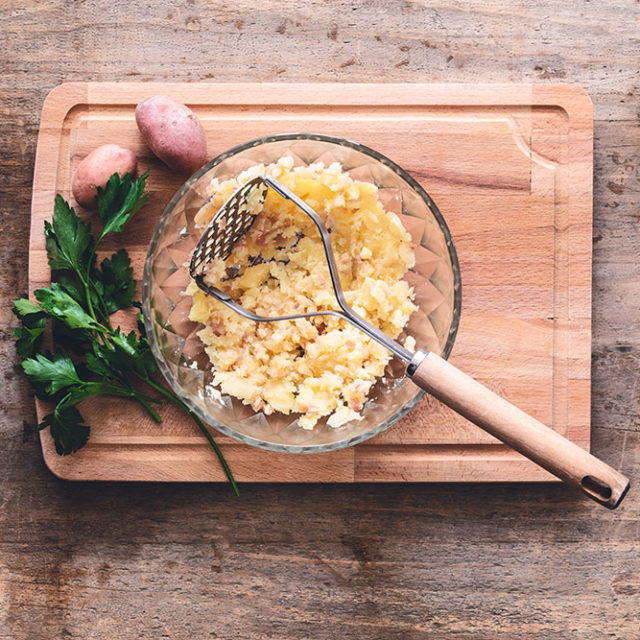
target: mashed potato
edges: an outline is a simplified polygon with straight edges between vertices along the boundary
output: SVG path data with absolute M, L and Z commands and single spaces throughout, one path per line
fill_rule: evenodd
M 328 425 L 336 427 L 359 417 L 368 393 L 392 356 L 388 351 L 349 323 L 331 316 L 271 323 L 258 323 L 247 320 L 206 294 L 191 282 L 187 293 L 193 297 L 190 319 L 205 325 L 199 333 L 213 366 L 214 382 L 224 392 L 263 412 L 300 413 L 299 426 L 310 430 L 321 417 L 330 415 Z M 255 166 L 229 181 L 213 181 L 208 189 L 212 200 L 197 213 L 196 223 L 204 227 L 238 186 L 262 172 L 272 175 L 310 205 L 321 216 L 330 231 L 332 245 L 346 299 L 354 310 L 394 339 L 402 332 L 414 309 L 413 292 L 403 276 L 415 262 L 410 237 L 395 214 L 384 210 L 373 184 L 354 180 L 336 163 L 326 167 L 321 163 L 296 168 L 291 157 L 282 157 L 276 164 Z M 339 308 L 334 295 L 321 239 L 312 221 L 293 204 L 270 190 L 264 208 L 245 237 L 237 244 L 228 260 L 211 264 L 205 276 L 206 282 L 223 290 L 244 307 L 263 316 L 277 316 Z

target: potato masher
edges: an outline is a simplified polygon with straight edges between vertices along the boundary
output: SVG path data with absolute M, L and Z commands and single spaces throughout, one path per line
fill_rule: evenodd
M 612 510 L 621 502 L 629 488 L 629 480 L 614 469 L 488 389 L 433 352 L 421 350 L 412 353 L 356 313 L 346 302 L 341 285 L 328 230 L 320 216 L 300 198 L 274 178 L 266 174 L 254 177 L 239 187 L 222 206 L 205 229 L 192 254 L 189 271 L 198 287 L 244 317 L 257 322 L 270 322 L 331 315 L 339 317 L 355 326 L 406 363 L 406 374 L 414 383 L 469 420 L 567 483 L 578 488 L 591 498 Z M 207 266 L 214 260 L 227 260 L 235 244 L 247 233 L 262 210 L 269 189 L 295 204 L 314 222 L 322 241 L 334 292 L 340 309 L 275 317 L 260 316 L 241 306 L 226 293 L 204 281 Z

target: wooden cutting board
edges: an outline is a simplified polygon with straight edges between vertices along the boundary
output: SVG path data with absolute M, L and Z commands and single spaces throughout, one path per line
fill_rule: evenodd
M 70 183 L 75 166 L 97 145 L 114 142 L 132 149 L 139 156 L 141 170 L 151 168 L 149 205 L 105 251 L 117 249 L 115 242 L 124 242 L 140 279 L 147 246 L 159 215 L 182 181 L 153 157 L 141 139 L 134 120 L 134 105 L 150 95 L 164 93 L 186 103 L 199 115 L 206 130 L 210 157 L 240 143 L 269 133 L 318 132 L 349 138 L 379 150 L 409 171 L 433 197 L 450 226 L 460 259 L 463 288 L 462 321 L 450 361 L 586 449 L 590 438 L 591 274 L 592 203 L 592 102 L 581 88 L 568 85 L 343 84 L 289 84 L 75 83 L 58 86 L 47 97 L 43 109 L 34 176 L 29 274 L 31 290 L 50 282 L 42 230 L 57 192 L 71 200 Z M 549 481 L 552 476 L 428 397 L 400 422 L 376 438 L 352 448 L 326 454 L 298 455 L 271 453 L 242 445 L 222 435 L 216 436 L 238 480 L 258 482 L 475 481 Z M 84 402 L 81 409 L 92 431 L 88 446 L 68 457 L 57 457 L 48 431 L 42 434 L 43 455 L 52 472 L 65 479 L 173 481 L 219 481 L 225 478 L 208 444 L 186 417 L 167 406 L 162 426 L 151 422 L 136 404 L 113 399 Z

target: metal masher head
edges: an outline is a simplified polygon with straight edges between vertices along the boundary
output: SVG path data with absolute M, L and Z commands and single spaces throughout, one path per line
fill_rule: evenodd
M 242 238 L 250 228 L 263 207 L 268 187 L 262 176 L 258 176 L 239 187 L 222 206 L 208 225 L 200 239 L 192 255 L 190 266 L 190 275 L 195 279 L 206 271 L 207 266 L 215 259 L 225 260 L 229 257 L 236 242 Z
M 329 232 L 321 217 L 301 199 L 277 180 L 269 175 L 263 174 L 253 178 L 239 187 L 222 206 L 205 229 L 193 252 L 189 272 L 198 287 L 244 317 L 259 322 L 270 322 L 330 315 L 340 317 L 352 324 L 406 362 L 411 362 L 413 354 L 356 313 L 347 303 L 342 288 L 331 244 Z M 270 188 L 282 197 L 292 202 L 309 217 L 312 219 L 319 232 L 323 245 L 333 289 L 340 309 L 273 317 L 260 316 L 248 310 L 234 300 L 226 293 L 205 281 L 206 268 L 215 260 L 225 260 L 231 255 L 234 245 L 244 237 L 264 208 L 266 197 Z

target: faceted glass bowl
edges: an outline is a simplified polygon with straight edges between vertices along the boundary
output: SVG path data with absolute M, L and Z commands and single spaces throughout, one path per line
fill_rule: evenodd
M 449 230 L 437 207 L 418 183 L 395 163 L 370 148 L 341 138 L 316 134 L 283 134 L 261 138 L 233 148 L 217 157 L 192 176 L 174 196 L 161 217 L 150 244 L 145 264 L 143 280 L 143 313 L 151 347 L 160 369 L 175 392 L 206 422 L 225 434 L 247 444 L 270 450 L 297 453 L 323 452 L 354 445 L 378 434 L 403 417 L 425 394 L 404 376 L 405 365 L 394 358 L 371 391 L 362 412 L 363 418 L 332 429 L 321 419 L 311 432 L 298 426 L 297 415 L 265 414 L 211 388 L 211 364 L 196 333 L 203 327 L 188 320 L 191 298 L 183 294 L 189 280 L 185 265 L 202 232 L 194 223 L 195 215 L 208 198 L 205 188 L 214 177 L 224 181 L 257 164 L 275 162 L 282 156 L 292 156 L 296 165 L 339 162 L 354 179 L 377 184 L 379 197 L 386 209 L 396 212 L 412 238 L 417 264 L 404 276 L 414 289 L 417 309 L 404 331 L 415 338 L 417 347 L 448 357 L 456 337 L 461 305 L 461 287 L 458 261 Z

